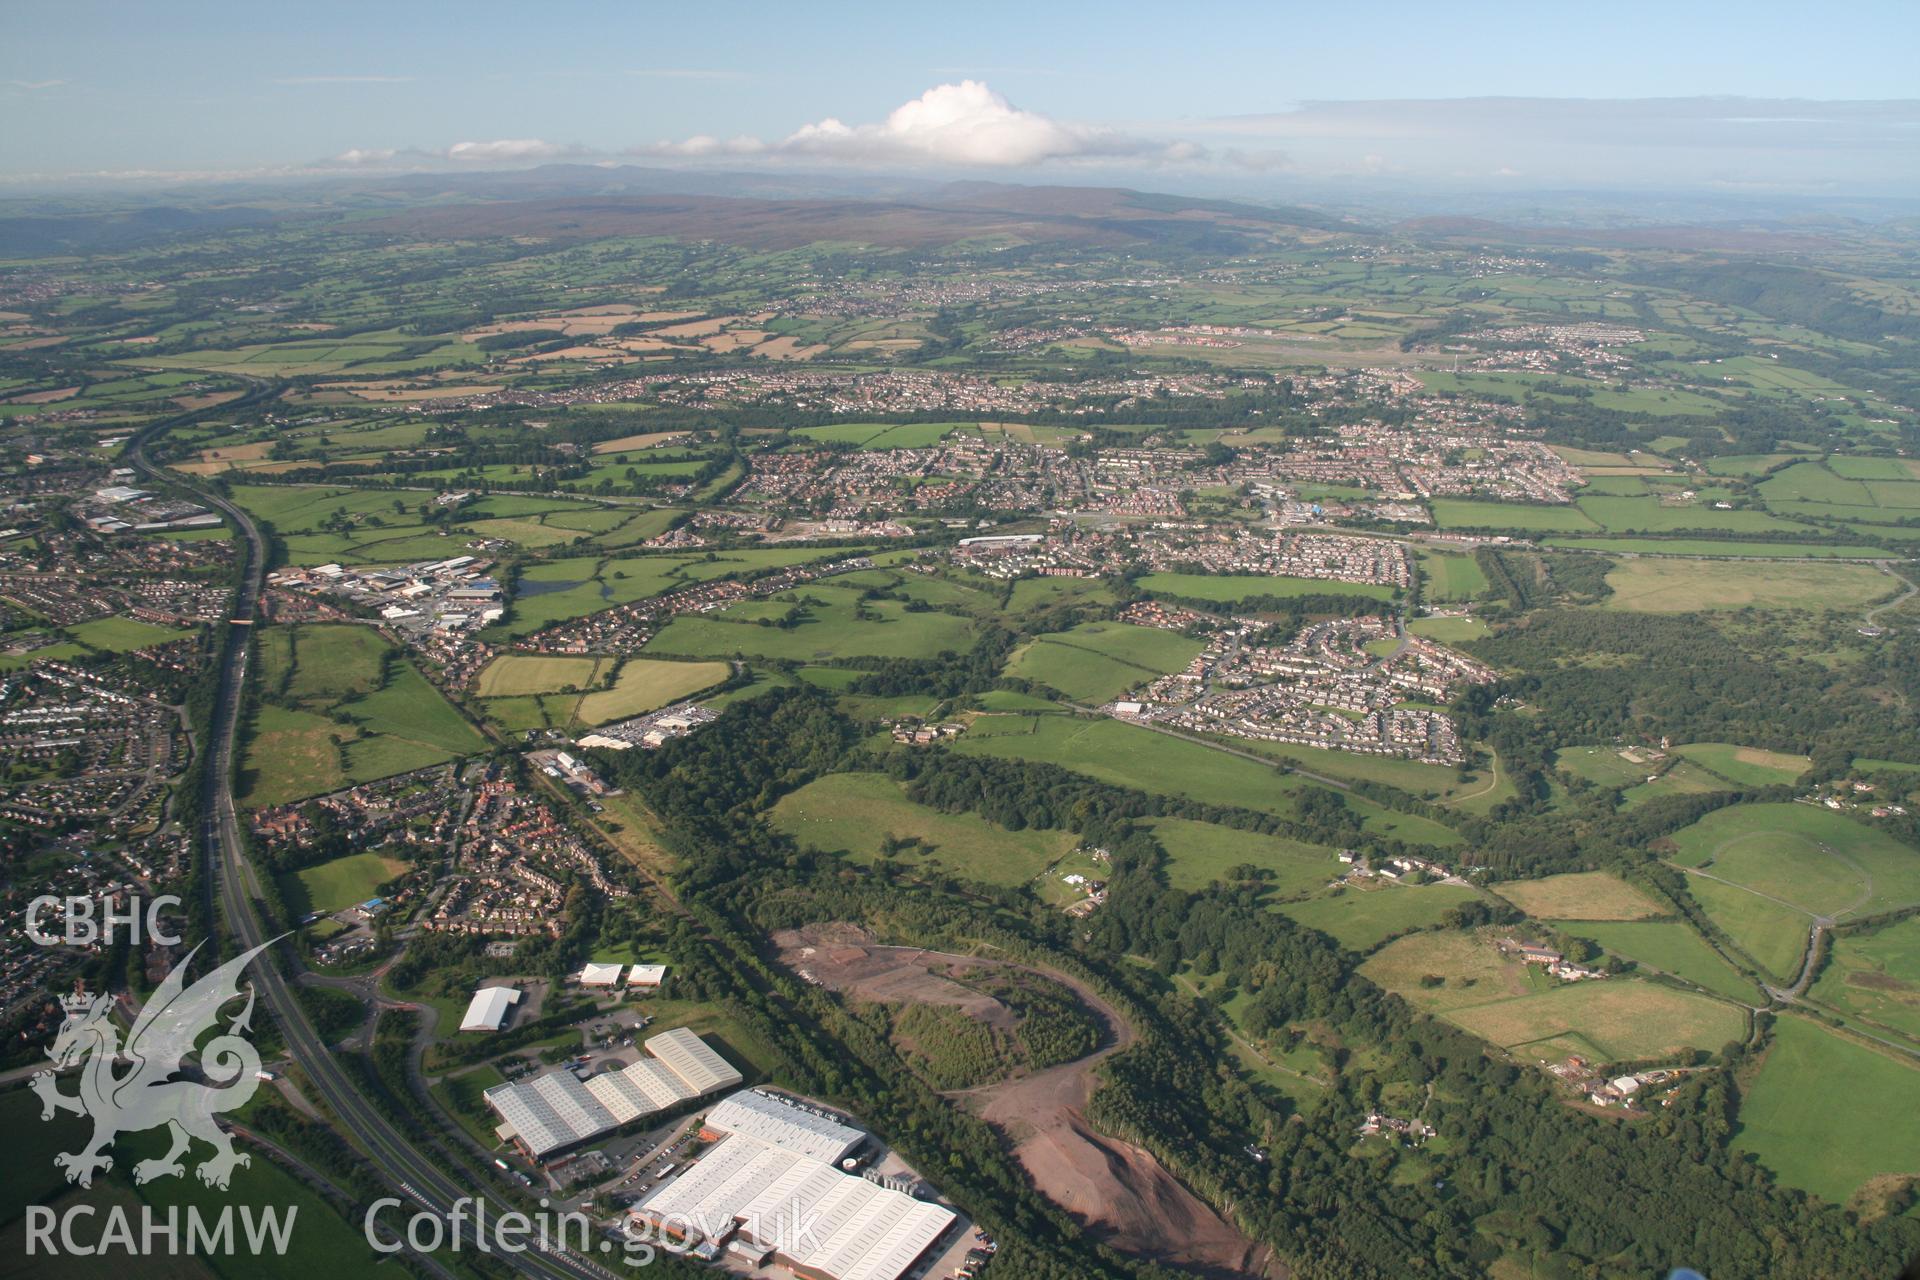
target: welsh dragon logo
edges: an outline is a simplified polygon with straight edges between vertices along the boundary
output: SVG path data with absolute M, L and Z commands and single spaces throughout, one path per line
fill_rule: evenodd
M 213 1119 L 246 1103 L 257 1089 L 261 1058 L 246 1037 L 255 1001 L 251 985 L 245 993 L 246 1004 L 221 1032 L 198 1049 L 199 1074 L 207 1081 L 177 1078 L 202 1035 L 216 1026 L 222 1007 L 241 997 L 238 975 L 271 941 L 237 956 L 188 987 L 184 976 L 198 946 L 173 968 L 142 1008 L 123 1045 L 110 1015 L 113 999 L 105 994 L 63 998 L 67 1015 L 48 1053 L 55 1067 L 35 1074 L 30 1084 L 43 1103 L 43 1121 L 65 1111 L 93 1119 L 93 1135 L 80 1151 L 54 1157 L 69 1181 L 88 1188 L 95 1173 L 112 1168 L 110 1149 L 120 1133 L 168 1127 L 172 1146 L 163 1156 L 138 1162 L 132 1172 L 137 1184 L 185 1172 L 181 1160 L 196 1138 L 214 1147 L 216 1154 L 197 1165 L 196 1174 L 207 1185 L 226 1190 L 233 1170 L 251 1163 Z M 81 1066 L 78 1096 L 60 1094 L 55 1070 Z

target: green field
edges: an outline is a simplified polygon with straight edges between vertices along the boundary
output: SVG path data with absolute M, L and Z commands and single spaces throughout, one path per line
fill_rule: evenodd
M 970 648 L 974 630 L 970 620 L 939 612 L 909 612 L 905 601 L 885 600 L 860 601 L 856 592 L 812 583 L 796 592 L 807 608 L 804 620 L 786 629 L 701 615 L 679 615 L 646 645 L 647 652 L 717 659 L 734 655 L 805 661 L 850 657 L 927 658 L 948 650 L 959 652 Z M 858 616 L 863 609 L 871 618 Z
M 259 634 L 259 681 L 266 694 L 253 719 L 235 786 L 244 804 L 252 806 L 277 805 L 440 762 L 484 748 L 484 740 L 424 677 L 371 628 L 347 624 L 264 628 Z
M 193 634 L 189 629 L 164 626 L 124 617 L 106 617 L 69 625 L 63 630 L 85 647 L 105 652 L 123 652 L 155 646 Z
M 1479 528 L 1522 531 L 1527 533 L 1554 532 L 1574 533 L 1599 531 L 1601 526 L 1578 507 L 1571 505 L 1534 505 L 1463 499 L 1437 498 L 1430 502 L 1436 522 L 1442 529 Z
M 328 485 L 233 485 L 232 499 L 257 519 L 271 525 L 285 547 L 289 564 L 309 566 L 335 562 L 358 565 L 391 564 L 450 557 L 464 552 L 467 537 L 428 524 L 419 513 L 422 495 L 383 490 L 360 490 Z M 540 522 L 549 514 L 577 513 L 599 509 L 570 499 L 495 494 L 463 507 L 451 528 L 540 547 L 573 540 L 580 533 Z
M 1471 771 L 1463 780 L 1456 768 L 1394 757 L 1372 755 L 1287 743 L 1237 739 L 1224 735 L 1219 739 L 1237 748 L 1300 766 L 1305 773 L 1342 781 L 1364 781 L 1380 783 L 1464 812 L 1480 813 L 1515 795 L 1511 781 L 1496 768 Z M 1393 640 L 1372 642 L 1391 647 Z
M 1857 756 L 1852 759 L 1850 767 L 1856 771 L 1907 773 L 1920 773 L 1920 763 L 1879 758 Z
M 574 714 L 581 694 L 548 694 L 486 699 L 482 706 L 484 714 L 489 721 L 512 733 L 551 728 L 566 729 L 574 723 Z
M 1580 491 L 1583 496 L 1591 495 L 1629 496 L 1646 494 L 1650 492 L 1648 481 L 1640 474 L 1590 474 L 1588 482 Z M 1631 462 L 1620 465 L 1631 466 Z
M 1013 583 L 1006 608 L 1008 612 L 1017 616 L 1038 608 L 1066 600 L 1110 603 L 1114 598 L 1111 590 L 1099 580 L 1067 577 L 1020 578 Z
M 309 867 L 281 880 L 289 911 L 299 916 L 313 911 L 330 914 L 368 900 L 375 895 L 378 887 L 406 870 L 407 863 L 371 852 L 360 852 Z
M 1272 874 L 1268 883 L 1275 894 L 1288 897 L 1303 895 L 1320 889 L 1345 869 L 1330 849 L 1280 836 L 1266 835 L 1176 818 L 1162 818 L 1151 823 L 1151 829 L 1168 856 L 1166 871 L 1169 882 L 1177 888 L 1200 889 L 1218 880 L 1228 880 L 1231 869 L 1250 864 Z
M 1692 927 L 1682 921 L 1657 921 L 1586 922 L 1565 926 L 1565 931 L 1592 941 L 1607 951 L 1650 968 L 1690 981 L 1708 990 L 1745 1003 L 1759 1002 L 1760 994 L 1753 984 L 1708 945 Z
M 1642 782 L 1624 791 L 1621 800 L 1623 809 L 1632 809 L 1657 798 L 1675 795 L 1704 794 L 1731 789 L 1732 784 L 1696 765 L 1684 760 L 1673 760 L 1651 781 Z
M 323 338 L 242 346 L 228 350 L 200 350 L 178 355 L 140 356 L 141 366 L 165 369 L 199 369 L 267 378 L 298 377 L 351 371 L 358 376 L 398 373 L 447 365 L 480 363 L 485 355 L 476 345 L 458 341 L 443 342 L 424 352 L 410 353 L 420 340 L 395 329 L 376 333 L 358 333 L 346 338 Z
M 1827 468 L 1836 475 L 1849 479 L 1872 481 L 1920 481 L 1920 467 L 1911 459 L 1884 457 L 1863 457 L 1843 455 L 1833 455 L 1824 460 Z
M 1491 631 L 1487 624 L 1475 617 L 1430 617 L 1413 619 L 1407 625 L 1408 632 L 1445 644 L 1458 644 L 1486 637 Z
M 1727 455 L 1708 459 L 1704 467 L 1710 474 L 1722 476 L 1757 476 L 1780 464 L 1788 462 L 1803 455 L 1783 453 L 1758 455 Z
M 627 659 L 611 686 L 586 694 L 577 706 L 576 715 L 582 724 L 593 726 L 627 718 L 666 706 L 726 680 L 732 669 L 727 662 L 675 662 Z
M 1835 916 L 1866 915 L 1920 903 L 1920 853 L 1882 831 L 1811 803 L 1738 804 L 1716 811 L 1672 836 L 1679 865 L 1711 871 L 1713 875 L 1810 913 Z
M 1393 598 L 1395 589 L 1384 585 L 1277 575 L 1218 575 L 1163 572 L 1144 575 L 1136 583 L 1141 589 L 1153 593 L 1229 605 L 1255 596 L 1294 597 L 1310 595 L 1348 595 L 1383 601 Z
M 503 654 L 487 666 L 476 679 L 476 692 L 485 699 L 488 717 L 511 731 L 577 725 L 600 725 L 656 709 L 724 681 L 732 670 L 728 663 L 626 659 L 613 677 L 616 659 Z
M 1547 991 L 1555 982 L 1541 969 L 1503 955 L 1497 947 L 1495 932 L 1442 930 L 1417 932 L 1394 940 L 1372 954 L 1359 968 L 1359 973 L 1431 1014 L 1444 1015 L 1450 1010 Z M 1436 977 L 1444 979 L 1438 984 L 1422 980 Z
M 1469 601 L 1486 592 L 1489 586 L 1488 580 L 1472 555 L 1419 550 L 1418 560 L 1425 579 L 1423 594 L 1428 601 L 1447 603 Z
M 1108 621 L 1085 623 L 1069 631 L 1042 635 L 1018 650 L 1008 663 L 1005 674 L 1049 686 L 1077 702 L 1103 703 L 1134 687 L 1185 668 L 1204 648 L 1203 642 L 1175 632 Z
M 706 700 L 703 704 L 717 712 L 738 701 L 749 700 L 776 689 L 793 686 L 799 682 L 797 677 L 785 671 L 750 667 L 746 683 L 724 691 Z
M 500 1071 L 491 1064 L 483 1064 L 478 1067 L 443 1076 L 428 1089 L 436 1100 L 484 1150 L 495 1150 L 502 1142 L 489 1119 L 498 1120 L 481 1095 L 486 1090 L 506 1082 Z
M 1768 503 L 1787 501 L 1801 503 L 1876 506 L 1868 484 L 1860 479 L 1843 477 L 1819 461 L 1804 461 L 1785 467 L 1760 483 L 1757 490 Z
M 1834 915 L 1856 910 L 1871 892 L 1871 882 L 1854 868 L 1789 832 L 1766 832 L 1724 845 L 1704 863 L 1714 876 L 1814 915 Z
M 555 657 L 520 654 L 501 654 L 476 676 L 475 693 L 484 698 L 560 693 L 570 688 L 579 691 L 594 687 L 599 673 L 610 660 L 580 657 Z
M 1417 376 L 1430 392 L 1499 397 L 1521 402 L 1532 396 L 1564 403 L 1578 398 L 1604 410 L 1655 417 L 1713 414 L 1724 408 L 1719 402 L 1693 391 L 1670 387 L 1638 386 L 1621 389 L 1590 379 L 1558 373 L 1512 371 L 1459 373 L 1422 370 Z M 1558 453 L 1579 465 L 1590 465 L 1589 459 L 1618 459 L 1621 455 L 1596 453 L 1575 448 L 1555 447 Z M 1522 303 L 1537 304 L 1545 298 L 1540 294 L 1528 289 Z M 1584 300 L 1588 306 L 1605 305 L 1598 300 Z
M 973 696 L 972 701 L 979 710 L 991 712 L 1024 712 L 1045 713 L 1054 712 L 1059 709 L 1056 703 L 1044 698 L 1011 690 L 993 689 Z
M 804 427 L 792 431 L 793 436 L 824 443 L 850 444 L 862 449 L 924 448 L 933 445 L 950 432 L 971 425 L 963 423 L 922 423 L 900 424 L 860 423 L 836 423 L 828 426 Z
M 898 853 L 902 862 L 916 865 L 934 862 L 956 876 L 1008 885 L 1026 884 L 1074 848 L 1078 840 L 1071 832 L 1031 829 L 1013 833 L 971 813 L 947 814 L 909 801 L 898 783 L 878 773 L 829 774 L 781 798 L 770 814 L 773 825 L 805 845 L 846 854 L 862 864 L 879 859 L 887 836 L 925 842 Z
M 686 556 L 648 556 L 614 560 L 599 556 L 582 556 L 544 561 L 529 566 L 521 573 L 507 622 L 491 630 L 508 639 L 533 634 L 551 624 L 662 593 L 681 583 L 680 572 L 692 561 Z
M 1829 958 L 1810 994 L 1813 999 L 1849 1015 L 1856 1016 L 1920 1041 L 1920 917 L 1910 917 L 1876 927 L 1840 931 L 1833 936 Z
M 1618 563 L 1605 577 L 1613 593 L 1603 604 L 1609 609 L 1662 613 L 1747 608 L 1854 610 L 1893 591 L 1892 579 L 1867 566 L 1826 564 L 1738 563 L 1656 558 L 1642 558 Z
M 969 582 L 919 573 L 906 573 L 891 569 L 878 568 L 837 575 L 831 579 L 832 585 L 842 588 L 852 587 L 862 589 L 874 587 L 904 595 L 936 607 L 954 607 L 981 614 L 997 613 L 998 609 L 995 593 Z M 1069 581 L 1065 580 L 1032 580 L 1037 581 Z
M 1812 764 L 1808 757 L 1725 743 L 1697 743 L 1678 746 L 1673 750 L 1679 755 L 1733 782 L 1754 787 L 1790 784 L 1807 772 Z
M 41 659 L 66 660 L 80 657 L 89 652 L 120 653 L 151 647 L 192 635 L 189 629 L 166 627 L 129 618 L 103 617 L 54 629 L 52 634 L 64 636 L 68 639 L 20 654 L 0 654 L 0 671 L 16 669 Z
M 1660 533 L 1702 530 L 1731 533 L 1786 533 L 1805 532 L 1806 526 L 1757 510 L 1721 510 L 1709 504 L 1670 505 L 1653 495 L 1637 496 L 1592 496 L 1579 499 L 1577 507 L 1608 533 Z
M 1592 1045 L 1604 1060 L 1617 1061 L 1663 1057 L 1694 1049 L 1713 1051 L 1746 1036 L 1745 1012 L 1715 998 L 1631 978 L 1613 978 L 1562 985 L 1540 993 L 1456 1009 L 1445 1015 L 1460 1027 L 1524 1058 L 1562 1058 L 1567 1040 Z
M 1420 1008 L 1510 1051 L 1523 1060 L 1553 1061 L 1589 1046 L 1602 1060 L 1619 1061 L 1662 1056 L 1693 1048 L 1715 1049 L 1744 1035 L 1745 1017 L 1742 1011 L 1708 997 L 1626 977 L 1560 984 L 1541 969 L 1501 955 L 1491 934 L 1432 931 L 1412 934 L 1387 944 L 1367 960 L 1360 972 Z
M 1748 1086 L 1739 1108 L 1735 1146 L 1752 1152 L 1785 1183 L 1842 1204 L 1868 1179 L 1880 1174 L 1920 1174 L 1920 1107 L 1901 1103 L 1920 1094 L 1920 1069 L 1892 1054 L 1865 1046 L 1788 1011 L 1778 1017 L 1761 1069 Z M 1811 1099 L 1853 1099 L 1852 1105 L 1810 1105 Z
M 1559 874 L 1535 880 L 1509 881 L 1491 886 L 1491 890 L 1534 918 L 1554 920 L 1630 921 L 1663 914 L 1664 904 L 1607 871 Z
M 1613 745 L 1591 745 L 1560 748 L 1554 754 L 1554 763 L 1557 768 L 1602 787 L 1612 789 L 1643 784 L 1648 776 L 1658 773 L 1666 762 L 1635 763 L 1621 755 L 1621 748 Z
M 1607 553 L 1698 557 L 1834 559 L 1886 559 L 1890 553 L 1877 548 L 1806 543 L 1727 541 L 1681 538 L 1618 538 L 1548 538 L 1544 544 L 1551 548 L 1586 550 Z
M 979 717 L 953 748 L 964 753 L 1002 756 L 1056 764 L 1099 780 L 1152 793 L 1182 795 L 1206 803 L 1249 808 L 1288 816 L 1294 811 L 1292 795 L 1305 782 L 1252 761 L 1148 729 L 1111 720 L 1058 715 L 995 715 Z M 1416 843 L 1454 844 L 1459 835 L 1426 819 L 1386 810 L 1355 796 L 1345 797 L 1367 830 Z
M 1691 877 L 1688 882 L 1689 892 L 1705 911 L 1709 919 L 1754 960 L 1762 970 L 1784 983 L 1797 974 L 1807 947 L 1811 918 L 1796 909 L 1780 904 L 1737 887 L 1701 877 Z
M 1364 887 L 1348 887 L 1305 901 L 1280 905 L 1278 910 L 1305 927 L 1322 931 L 1347 948 L 1365 953 L 1387 938 L 1414 929 L 1424 929 L 1439 924 L 1449 909 L 1479 896 L 1474 890 L 1459 885 L 1433 884 L 1421 886 L 1383 884 Z
M 1293 792 L 1302 784 L 1279 771 L 1143 728 L 1108 719 L 1057 715 L 998 714 L 979 717 L 953 747 L 959 752 L 1053 763 L 1116 785 L 1155 793 L 1185 795 L 1206 803 L 1232 805 L 1281 814 L 1293 812 Z

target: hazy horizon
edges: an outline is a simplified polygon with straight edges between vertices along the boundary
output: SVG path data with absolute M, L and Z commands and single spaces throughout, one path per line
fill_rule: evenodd
M 956 33 L 931 17 L 854 4 L 830 32 L 779 9 L 739 22 L 689 12 L 641 13 L 570 4 L 531 12 L 480 4 L 455 21 L 427 10 L 335 5 L 319 18 L 203 2 L 149 13 L 115 4 L 27 4 L 13 9 L 0 59 L 0 102 L 14 126 L 0 137 L 0 183 L 17 190 L 61 182 L 205 181 L 380 172 L 522 168 L 557 159 L 803 174 L 842 171 L 1227 190 L 1268 198 L 1324 187 L 1356 192 L 1569 189 L 1852 198 L 1920 195 L 1920 109 L 1903 52 L 1920 43 L 1920 15 L 1910 6 L 1870 4 L 1845 24 L 1807 25 L 1803 11 L 1776 4 L 1677 12 L 1641 3 L 1616 7 L 1603 25 L 1511 4 L 1484 4 L 1446 14 L 1393 4 L 1358 25 L 1328 15 L 1248 14 L 1202 3 L 1171 29 L 1145 6 L 1110 6 L 1101 18 L 988 4 L 974 11 L 981 34 Z M 1376 45 L 1372 32 L 1398 23 L 1422 37 Z

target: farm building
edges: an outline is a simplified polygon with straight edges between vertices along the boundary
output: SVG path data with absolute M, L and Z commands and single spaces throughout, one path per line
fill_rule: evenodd
M 741 1082 L 740 1074 L 698 1036 L 683 1028 L 652 1037 L 645 1045 L 654 1056 L 583 1080 L 564 1070 L 490 1088 L 483 1096 L 503 1122 L 497 1129 L 501 1137 L 517 1142 L 530 1157 L 539 1159 L 596 1137 L 629 1121 L 661 1112 Z
M 505 1023 L 513 1006 L 520 1000 L 521 992 L 513 987 L 486 987 L 476 991 L 466 1011 L 460 1027 L 461 1031 L 498 1031 Z
M 913 1270 L 958 1221 L 953 1211 L 842 1171 L 806 1152 L 821 1149 L 821 1135 L 780 1115 L 752 1121 L 767 1107 L 799 1109 L 759 1093 L 732 1096 L 717 1107 L 741 1122 L 761 1125 L 772 1141 L 736 1129 L 685 1172 L 654 1191 L 632 1211 L 637 1218 L 681 1235 L 692 1229 L 691 1245 L 731 1246 L 750 1255 L 770 1254 L 798 1275 L 821 1280 L 896 1280 Z M 818 1224 L 796 1232 L 795 1223 Z

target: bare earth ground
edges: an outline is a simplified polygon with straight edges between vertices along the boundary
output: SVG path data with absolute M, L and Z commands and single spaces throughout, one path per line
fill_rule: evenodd
M 753 354 L 780 360 L 806 360 L 828 349 L 826 344 L 803 344 L 801 339 L 791 336 L 782 336 L 768 339 L 755 348 Z
M 19 395 L 7 399 L 4 403 L 31 404 L 39 404 L 52 403 L 72 397 L 79 393 L 82 388 L 78 385 L 70 387 Z
M 690 433 L 685 431 L 664 431 L 637 434 L 599 442 L 593 446 L 592 451 L 595 455 L 645 449 L 681 438 Z
M 1053 970 L 1028 969 L 1068 988 L 1105 1023 L 1104 1044 L 1087 1057 L 1026 1076 L 950 1095 L 983 1117 L 1013 1145 L 1013 1154 L 1043 1194 L 1087 1224 L 1100 1239 L 1123 1251 L 1215 1278 L 1283 1276 L 1285 1272 L 1269 1250 L 1247 1239 L 1172 1176 L 1148 1151 L 1098 1133 L 1084 1115 L 1099 1063 L 1133 1042 L 1134 1032 L 1119 1014 L 1086 985 Z M 1006 1006 L 947 977 L 990 968 L 1029 968 L 984 958 L 878 945 L 861 928 L 840 922 L 782 931 L 773 937 L 783 963 L 821 985 L 859 1000 L 950 1005 L 995 1025 L 1010 1026 L 1015 1016 Z

